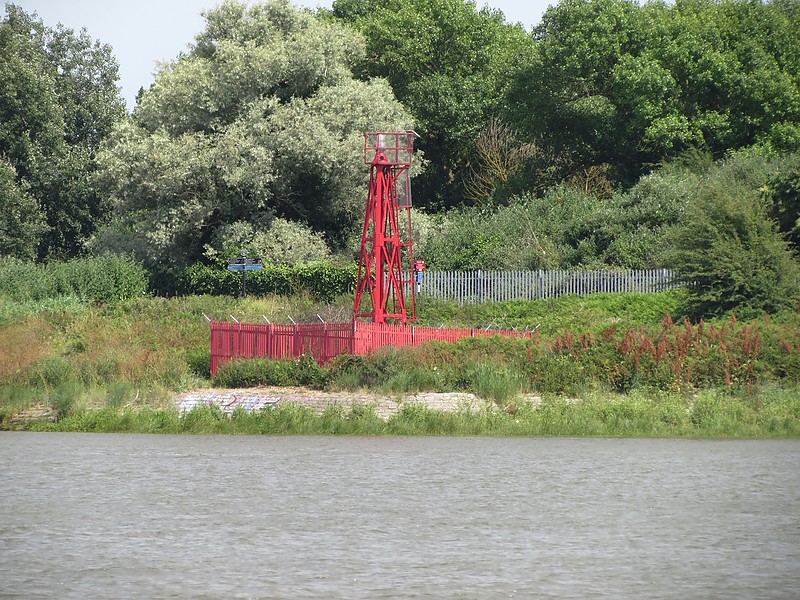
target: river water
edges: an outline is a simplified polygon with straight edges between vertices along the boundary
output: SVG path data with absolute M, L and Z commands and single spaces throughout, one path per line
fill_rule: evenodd
M 402 437 L 272 437 L 1 433 L 0 442 L 0 598 L 467 598 L 800 598 L 800 441 L 738 441 Z

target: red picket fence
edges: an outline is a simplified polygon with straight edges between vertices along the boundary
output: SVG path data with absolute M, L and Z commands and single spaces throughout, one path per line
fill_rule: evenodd
M 431 340 L 453 342 L 462 338 L 495 335 L 519 337 L 532 337 L 530 332 L 493 331 L 478 329 L 447 329 L 428 327 L 379 324 L 367 322 L 325 323 L 306 323 L 291 325 L 254 324 L 221 322 L 213 321 L 211 325 L 211 374 L 215 375 L 220 365 L 234 358 L 287 358 L 310 354 L 321 364 L 326 364 L 334 357 L 341 354 L 367 354 L 385 346 L 415 346 Z

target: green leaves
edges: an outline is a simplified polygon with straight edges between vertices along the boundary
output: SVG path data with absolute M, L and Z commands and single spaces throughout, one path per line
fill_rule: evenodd
M 112 304 L 122 300 L 139 297 L 146 293 L 147 285 L 147 274 L 141 266 L 127 257 L 111 255 L 105 255 L 96 257 L 76 259 L 64 262 L 53 261 L 45 265 L 13 260 L 5 262 L 0 269 L 0 293 L 13 300 L 21 302 L 30 301 L 40 302 L 61 297 L 73 297 L 85 302 L 101 304 Z
M 0 256 L 31 260 L 35 258 L 38 244 L 46 228 L 38 203 L 28 192 L 23 183 L 17 183 L 15 171 L 8 161 L 0 159 Z
M 532 42 L 520 26 L 505 24 L 501 13 L 486 8 L 477 10 L 474 2 L 462 0 L 359 1 L 337 0 L 333 7 L 333 15 L 364 33 L 367 47 L 366 57 L 357 67 L 357 72 L 366 77 L 386 77 L 397 95 L 417 120 L 416 129 L 422 137 L 418 145 L 432 165 L 425 173 L 415 179 L 416 196 L 429 207 L 446 207 L 460 204 L 463 199 L 462 180 L 469 172 L 469 161 L 474 158 L 474 143 L 485 123 L 499 111 L 502 91 L 520 56 L 528 52 Z
M 343 294 L 352 292 L 356 283 L 357 265 L 337 267 L 323 261 L 291 266 L 287 265 L 265 264 L 262 270 L 248 273 L 246 286 L 248 293 L 259 295 L 268 294 L 288 295 L 307 291 L 316 299 L 329 302 Z M 222 266 L 209 266 L 196 263 L 179 273 L 177 278 L 178 294 L 207 294 L 237 296 L 241 291 L 241 273 L 228 271 Z
M 194 49 L 167 65 L 157 74 L 154 86 L 143 95 L 135 113 L 136 122 L 152 132 L 161 127 L 173 135 L 189 132 L 213 133 L 224 129 L 245 115 L 253 105 L 271 97 L 283 103 L 295 98 L 308 98 L 323 86 L 335 86 L 351 78 L 350 65 L 364 53 L 363 43 L 357 34 L 334 24 L 325 23 L 309 14 L 298 10 L 285 0 L 273 0 L 249 7 L 240 2 L 228 1 L 204 13 L 207 22 L 205 31 L 197 35 Z
M 768 216 L 766 205 L 752 179 L 758 179 L 760 157 L 741 155 L 732 158 L 704 178 L 690 197 L 686 219 L 672 230 L 668 238 L 664 260 L 689 288 L 685 312 L 691 318 L 717 316 L 735 310 L 740 317 L 749 318 L 762 312 L 774 313 L 785 308 L 791 308 L 798 295 L 798 267 L 786 242 Z
M 531 139 L 539 139 L 573 160 L 572 172 L 605 162 L 616 166 L 624 184 L 635 180 L 652 165 L 692 147 L 706 149 L 719 158 L 728 150 L 746 147 L 757 141 L 773 140 L 786 151 L 796 147 L 797 141 L 789 124 L 800 118 L 800 58 L 795 50 L 800 44 L 800 30 L 792 3 L 776 2 L 771 3 L 705 0 L 677 2 L 672 6 L 654 2 L 642 5 L 626 0 L 567 0 L 548 10 L 535 33 L 538 43 L 510 86 L 507 120 L 518 125 Z
M 781 232 L 787 235 L 792 244 L 796 255 L 800 250 L 800 154 L 796 153 L 787 157 L 778 168 L 771 173 L 767 184 L 760 189 L 768 203 L 770 214 L 776 221 Z
M 95 152 L 112 127 L 124 115 L 124 105 L 115 84 L 118 78 L 117 65 L 108 46 L 92 40 L 85 31 L 78 34 L 61 26 L 51 29 L 10 3 L 0 26 L 0 159 L 5 165 L 0 179 L 7 181 L 8 166 L 14 171 L 14 184 L 0 189 L 0 207 L 7 202 L 9 210 L 30 210 L 30 200 L 25 200 L 20 194 L 29 195 L 44 215 L 46 227 L 31 224 L 23 227 L 19 216 L 11 217 L 8 228 L 27 231 L 16 250 L 0 241 L 0 256 L 7 254 L 29 257 L 34 249 L 39 258 L 70 258 L 83 253 L 85 244 L 101 219 L 104 206 L 91 177 L 96 169 Z
M 364 130 L 411 130 L 411 120 L 384 80 L 356 81 L 349 66 L 364 53 L 360 35 L 296 9 L 284 0 L 274 0 L 250 7 L 230 1 L 206 13 L 207 29 L 199 34 L 194 49 L 158 73 L 154 87 L 144 93 L 130 121 L 120 126 L 101 156 L 103 185 L 114 202 L 114 222 L 97 237 L 96 247 L 132 252 L 151 268 L 175 270 L 202 258 L 209 243 L 219 251 L 228 243 L 229 227 L 237 226 L 236 244 L 272 254 L 280 263 L 326 257 L 329 249 L 320 247 L 321 234 L 330 248 L 340 250 L 363 216 L 363 204 L 368 175 L 362 156 Z M 299 247 L 298 231 L 308 232 L 307 251 L 297 248 L 284 252 L 275 247 L 281 239 Z M 270 233 L 267 228 L 279 222 L 283 230 Z M 248 240 L 239 235 L 247 230 Z

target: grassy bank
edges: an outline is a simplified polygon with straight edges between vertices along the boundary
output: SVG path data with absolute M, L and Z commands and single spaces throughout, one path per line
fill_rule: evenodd
M 436 411 L 418 404 L 405 404 L 396 415 L 385 421 L 378 417 L 370 404 L 355 404 L 349 407 L 330 406 L 321 415 L 301 405 L 289 404 L 255 413 L 238 410 L 227 416 L 217 408 L 199 407 L 182 417 L 173 409 L 142 408 L 85 410 L 67 416 L 56 422 L 33 423 L 29 429 L 44 431 L 222 434 L 267 434 L 438 435 L 466 436 L 475 435 L 514 436 L 744 438 L 779 438 L 800 436 L 800 389 L 765 389 L 754 395 L 732 394 L 716 390 L 707 390 L 689 397 L 664 392 L 640 391 L 625 396 L 592 394 L 583 399 L 547 398 L 540 402 L 518 401 L 502 410 L 490 403 L 475 413 L 467 410 L 451 412 Z
M 229 363 L 212 382 L 209 378 L 209 329 L 207 319 L 281 322 L 349 319 L 351 298 L 322 304 L 306 296 L 237 299 L 196 295 L 172 299 L 140 297 L 99 305 L 70 295 L 37 301 L 0 299 L 0 428 L 47 427 L 65 430 L 316 433 L 388 433 L 524 435 L 794 436 L 798 433 L 800 386 L 800 314 L 793 312 L 740 323 L 733 316 L 710 323 L 674 322 L 669 316 L 680 303 L 679 291 L 659 294 L 618 294 L 467 306 L 421 301 L 420 324 L 455 326 L 488 326 L 538 330 L 532 340 L 493 337 L 466 339 L 454 344 L 432 343 L 416 348 L 386 349 L 368 357 L 343 356 L 324 369 L 309 359 L 277 361 L 251 360 Z M 317 416 L 283 408 L 267 414 L 224 417 L 212 413 L 179 418 L 171 400 L 176 392 L 211 386 L 296 385 L 339 391 L 369 390 L 390 396 L 425 391 L 470 391 L 496 407 L 485 415 L 440 414 L 412 406 L 385 424 L 364 406 L 353 412 Z M 52 424 L 20 423 L 16 416 L 42 406 L 58 419 Z M 542 407 L 525 406 L 524 394 L 537 394 L 547 399 Z

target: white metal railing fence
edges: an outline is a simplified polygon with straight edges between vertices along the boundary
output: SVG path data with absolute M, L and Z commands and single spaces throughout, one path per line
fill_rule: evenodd
M 457 301 L 461 304 L 519 299 L 534 299 L 553 298 L 568 294 L 583 295 L 602 292 L 613 293 L 633 292 L 650 293 L 662 291 L 679 286 L 673 280 L 672 271 L 665 269 L 648 270 L 619 270 L 568 271 L 554 270 L 524 271 L 425 271 L 418 289 L 421 297 L 430 297 Z

